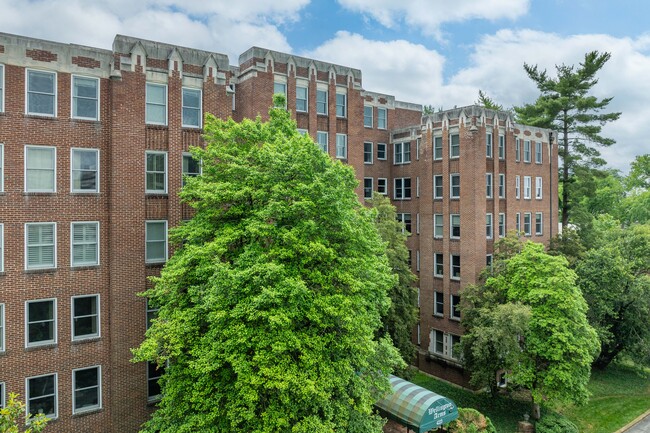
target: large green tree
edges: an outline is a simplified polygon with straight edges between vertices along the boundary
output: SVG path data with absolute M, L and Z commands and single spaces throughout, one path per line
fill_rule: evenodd
M 344 431 L 353 433 L 380 432 L 383 421 L 372 410 L 373 403 L 389 389 L 387 374 L 402 361 L 389 339 L 378 338 L 376 332 L 390 303 L 387 293 L 397 278 L 389 267 L 384 245 L 375 228 L 372 211 L 361 206 L 354 191 L 358 184 L 352 168 L 331 160 L 309 138 L 298 133 L 282 100 L 277 100 L 268 122 L 246 120 L 241 123 L 208 117 L 205 126 L 206 150 L 193 149 L 193 155 L 203 161 L 203 175 L 189 180 L 180 197 L 197 211 L 191 220 L 171 232 L 177 249 L 155 282 L 155 287 L 144 294 L 161 307 L 141 346 L 134 351 L 136 361 L 152 360 L 168 366 L 161 380 L 162 401 L 143 431 L 167 433 L 202 432 L 263 432 L 328 433 Z
M 599 152 L 595 146 L 609 146 L 615 143 L 613 139 L 601 136 L 602 126 L 619 118 L 621 113 L 615 112 L 604 112 L 613 98 L 599 99 L 589 93 L 598 82 L 596 75 L 610 58 L 610 54 L 592 51 L 585 54 L 584 60 L 578 67 L 563 64 L 556 66 L 556 77 L 550 77 L 545 70 L 541 70 L 536 66 L 524 64 L 525 71 L 535 83 L 541 93 L 535 103 L 515 108 L 518 122 L 530 125 L 553 129 L 559 132 L 558 142 L 560 146 L 559 154 L 562 161 L 560 169 L 561 195 L 561 219 L 563 228 L 567 226 L 571 212 L 573 196 L 572 183 L 579 167 L 595 167 L 605 165 Z
M 9 393 L 9 398 L 4 407 L 0 407 L 0 433 L 39 433 L 44 430 L 49 420 L 43 413 L 34 416 L 30 413 L 25 415 L 26 409 L 25 404 L 18 399 L 18 395 L 14 393 Z M 22 429 L 23 423 L 25 427 Z

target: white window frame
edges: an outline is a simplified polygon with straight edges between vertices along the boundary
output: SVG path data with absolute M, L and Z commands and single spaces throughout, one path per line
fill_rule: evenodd
M 317 131 L 316 136 L 316 143 L 323 152 L 328 153 L 328 132 L 326 131 Z M 324 138 L 324 143 L 321 142 L 321 138 Z
M 407 142 L 397 142 L 393 144 L 394 150 L 394 164 L 396 165 L 407 164 L 411 162 L 410 142 L 406 141 Z
M 378 107 L 377 110 L 377 129 L 386 130 L 388 125 L 387 124 L 387 109 L 382 107 Z M 383 117 L 382 115 L 381 113 L 383 113 Z
M 24 169 L 24 191 L 31 193 L 57 193 L 57 148 L 53 146 L 29 145 L 25 145 L 24 149 L 25 155 L 24 162 L 25 160 Z M 29 160 L 28 157 L 29 149 L 48 149 L 52 152 L 53 172 L 53 178 L 52 180 L 53 184 L 51 189 L 29 189 L 28 184 L 28 164 Z M 50 171 L 50 169 L 30 169 L 33 170 L 44 170 Z
M 499 173 L 499 188 L 498 186 L 499 192 L 499 198 L 503 198 L 502 199 L 506 197 L 506 181 L 505 174 L 503 173 Z
M 433 188 L 434 200 L 439 200 L 443 198 L 444 194 L 444 192 L 443 175 L 434 175 L 433 178 Z M 438 191 L 440 191 L 440 194 L 438 194 Z M 438 186 L 438 182 L 439 180 L 439 184 Z
M 442 253 L 436 253 L 434 252 L 433 256 L 434 262 L 433 273 L 434 277 L 443 277 L 444 275 L 444 254 Z M 438 269 L 442 269 L 442 273 L 437 273 Z M 439 263 L 438 258 L 439 258 L 443 259 L 441 263 Z
M 442 214 L 434 214 L 433 222 L 434 226 L 434 230 L 433 232 L 434 236 L 434 239 L 442 239 L 444 235 L 444 215 Z
M 316 114 L 319 115 L 327 115 L 328 113 L 328 90 L 318 89 L 316 91 Z M 324 93 L 325 98 L 324 102 L 319 99 L 319 95 L 323 95 Z M 320 110 L 319 107 L 321 104 L 324 108 L 324 110 Z
M 377 191 L 379 194 L 388 195 L 388 187 L 387 178 L 377 178 Z M 382 185 L 383 183 L 383 187 L 382 189 Z
M 70 189 L 72 193 L 89 194 L 96 194 L 100 192 L 100 153 L 99 149 L 91 148 L 71 148 L 70 163 Z M 90 172 L 93 170 L 75 169 L 74 166 L 74 157 L 76 152 L 82 152 L 95 153 L 96 157 L 96 168 L 95 172 L 96 180 L 96 184 L 95 189 L 80 189 L 74 187 L 74 172 Z
M 146 220 L 145 223 L 145 263 L 150 264 L 163 263 L 167 262 L 168 258 L 168 224 L 167 220 Z M 158 224 L 160 223 L 164 223 L 164 235 L 165 233 L 164 241 L 164 249 L 165 255 L 164 259 L 160 258 L 152 259 L 147 259 L 148 243 L 153 242 L 161 242 L 160 240 L 150 241 L 148 238 L 148 232 L 147 228 L 149 224 Z
M 100 121 L 100 93 L 101 95 L 100 86 L 100 82 L 99 78 L 81 75 L 73 74 L 71 78 L 71 96 L 70 100 L 71 106 L 71 118 L 76 119 L 85 120 Z M 79 96 L 75 96 L 75 80 L 77 79 L 91 80 L 96 82 L 96 98 L 92 98 Z M 96 117 L 91 117 L 79 116 L 75 115 L 75 99 L 81 99 L 94 100 L 96 105 Z
M 6 386 L 5 382 L 0 382 L 0 409 L 1 409 L 5 408 L 6 404 Z
M 433 152 L 434 160 L 442 160 L 443 150 L 443 145 L 442 136 L 434 136 L 433 139 Z M 439 142 L 439 147 L 438 145 Z
M 100 228 L 99 221 L 76 221 L 70 223 L 70 263 L 71 267 L 79 267 L 100 266 Z M 96 229 L 96 241 L 94 242 L 95 247 L 96 251 L 96 262 L 93 263 L 89 262 L 75 263 L 74 258 L 74 247 L 77 245 L 92 245 L 93 243 L 85 241 L 77 244 L 75 244 L 74 238 L 74 234 L 75 226 L 80 226 L 83 225 L 95 225 Z
M 374 160 L 374 146 L 373 142 L 364 141 L 364 164 L 373 164 Z M 369 145 L 370 152 L 366 152 L 366 145 Z M 369 155 L 369 160 L 366 160 L 366 155 Z
M 458 173 L 453 173 L 451 174 L 450 175 L 450 199 L 460 199 L 460 193 L 461 195 L 460 188 L 460 174 Z M 453 179 L 457 177 L 458 179 L 458 195 L 454 195 L 453 192 L 454 187 L 453 183 Z
M 445 306 L 444 297 L 444 292 L 436 291 L 434 291 L 434 296 L 433 315 L 437 317 L 444 317 L 444 304 Z M 441 306 L 441 312 L 437 311 L 439 306 Z
M 394 200 L 410 200 L 412 197 L 412 192 L 411 177 L 401 177 L 399 178 L 394 178 Z M 407 190 L 405 183 L 406 178 L 409 182 L 409 186 Z M 405 194 L 408 189 L 408 198 Z M 401 185 L 398 187 L 398 183 Z M 399 191 L 399 197 L 397 196 Z
M 525 236 L 532 236 L 532 216 L 530 212 L 525 212 L 524 214 L 523 231 Z M 528 230 L 526 228 L 527 224 L 528 225 Z M 528 224 L 526 223 L 527 219 L 528 220 Z
M 161 125 L 166 126 L 168 123 L 168 102 L 169 97 L 168 88 L 167 84 L 161 83 L 150 82 L 146 82 L 145 89 L 145 123 L 148 125 Z M 163 122 L 154 121 L 148 118 L 147 109 L 147 105 L 160 106 L 164 106 L 164 118 Z M 149 102 L 148 98 L 150 85 L 152 87 L 160 87 L 164 88 L 164 104 L 153 102 Z
M 486 268 L 490 268 L 489 269 L 491 272 L 493 269 L 493 254 L 487 254 L 486 257 Z
M 286 96 L 287 94 L 287 86 L 286 82 L 281 82 L 275 81 L 274 83 L 274 87 L 273 94 L 282 94 Z
M 532 184 L 531 176 L 524 176 L 524 185 L 523 198 L 526 200 L 530 200 L 532 191 L 531 190 L 532 187 L 531 182 Z
M 520 179 L 520 175 L 516 175 L 515 178 L 515 197 L 516 199 L 520 199 L 521 187 Z
M 58 98 L 58 76 L 57 72 L 53 71 L 45 70 L 41 69 L 25 68 L 25 112 L 27 115 L 34 116 L 57 118 Z M 30 102 L 29 94 L 31 93 L 29 89 L 30 77 L 31 72 L 50 74 L 54 76 L 53 85 L 53 114 L 46 113 L 32 112 L 29 111 L 29 100 Z M 47 95 L 52 95 L 49 93 L 41 93 Z
M 460 239 L 461 230 L 461 221 L 460 214 L 450 214 L 449 217 L 450 226 L 449 227 L 449 235 L 450 239 Z M 457 237 L 454 234 L 454 227 L 456 227 L 457 225 L 459 233 Z M 458 223 L 456 226 L 454 223 L 454 219 L 458 219 Z
M 25 257 L 25 270 L 55 269 L 57 268 L 57 222 L 35 222 L 33 223 L 25 223 L 24 228 L 24 241 L 25 247 L 24 251 Z M 53 266 L 29 266 L 28 257 L 29 244 L 28 243 L 28 231 L 30 226 L 37 226 L 40 225 L 49 225 L 53 227 Z M 40 244 L 38 245 L 32 245 L 43 247 L 50 245 L 48 244 Z
M 296 85 L 296 111 L 299 112 L 308 112 L 309 106 L 309 90 L 308 86 L 298 85 Z M 299 95 L 299 89 L 304 89 L 305 94 L 305 98 L 300 98 Z M 300 108 L 299 107 L 298 101 L 304 101 L 304 110 Z
M 337 133 L 336 136 L 336 158 L 341 159 L 347 159 L 348 153 L 347 144 L 348 146 L 347 139 L 347 134 L 343 134 Z
M 538 164 L 542 164 L 543 160 L 542 142 L 538 141 L 536 142 L 535 143 L 535 163 Z
M 487 173 L 485 174 L 486 188 L 486 198 L 490 198 L 489 199 L 493 198 L 493 174 L 491 173 Z
M 498 154 L 498 158 L 501 160 L 505 159 L 505 135 L 499 135 Z
M 536 176 L 536 193 L 535 195 L 537 200 L 542 200 L 543 196 L 543 178 L 538 176 L 537 178 Z
M 77 295 L 71 297 L 70 311 L 71 317 L 71 341 L 81 341 L 91 339 L 96 339 L 101 337 L 101 313 L 100 294 L 92 294 L 88 295 Z M 92 334 L 85 334 L 77 336 L 75 332 L 75 319 L 93 318 L 96 323 L 97 332 Z M 80 315 L 76 315 L 75 306 L 75 300 L 79 299 L 82 298 L 94 298 L 95 302 L 96 314 Z
M 516 231 L 518 235 L 521 233 L 521 216 L 520 212 L 517 212 L 515 215 L 515 219 Z
M 363 185 L 364 193 L 364 199 L 372 199 L 372 194 L 374 186 L 373 178 L 371 177 L 364 177 L 364 187 Z M 366 184 L 368 180 L 370 184 L 369 190 Z M 370 194 L 367 194 L 368 190 Z
M 449 158 L 452 159 L 456 159 L 460 157 L 460 135 L 457 131 L 456 133 L 450 133 L 448 137 L 449 141 Z M 453 142 L 453 137 L 458 137 L 458 144 L 454 145 Z M 454 155 L 454 149 L 457 149 L 457 155 Z
M 461 272 L 460 255 L 458 254 L 450 254 L 450 279 L 459 281 L 460 279 Z M 458 267 L 459 273 L 458 271 L 458 276 L 454 276 L 454 257 L 458 257 L 459 264 Z
M 347 94 L 338 92 L 336 92 L 336 117 L 341 118 L 347 118 Z M 339 97 L 343 97 L 342 98 L 343 103 L 341 105 L 339 102 Z
M 145 153 L 145 194 L 167 194 L 168 188 L 168 153 L 165 151 L 156 151 L 146 150 Z M 164 187 L 162 190 L 156 189 L 149 189 L 147 183 L 147 174 L 150 173 L 147 168 L 147 159 L 148 155 L 164 155 Z M 151 171 L 151 173 L 160 173 L 160 171 Z
M 460 312 L 458 308 L 460 304 L 460 295 L 449 294 L 449 298 L 450 297 L 449 319 L 456 321 L 460 321 L 461 320 L 461 316 Z M 457 302 L 455 304 L 454 302 L 454 298 L 457 298 Z M 454 314 L 455 311 L 458 314 Z
M 486 213 L 486 239 L 493 239 L 494 235 L 493 224 L 494 223 L 493 218 L 493 214 L 491 213 Z
M 4 273 L 4 224 L 0 222 L 0 273 Z M 0 349 L 2 347 L 1 343 L 0 345 Z
M 100 364 L 92 366 L 74 369 L 72 371 L 72 415 L 83 413 L 99 410 L 102 408 L 102 369 Z M 85 390 L 97 387 L 97 397 L 98 401 L 96 405 L 86 407 L 79 409 L 77 407 L 76 390 Z M 76 388 L 76 373 L 85 370 L 90 370 L 95 368 L 97 371 L 97 385 L 90 387 L 80 389 Z
M 493 158 L 493 133 L 491 132 L 487 132 L 486 135 L 486 158 Z
M 30 401 L 32 397 L 29 392 L 29 381 L 32 379 L 36 379 L 50 376 L 54 376 L 54 415 L 47 415 L 47 418 L 52 419 L 58 419 L 58 411 L 59 407 L 58 402 L 58 373 L 50 373 L 41 375 L 28 377 L 25 378 L 25 406 L 26 414 L 30 414 Z M 43 396 L 39 397 L 43 399 Z
M 515 162 L 520 162 L 521 158 L 521 139 L 517 137 L 515 139 Z
M 25 300 L 25 312 L 24 321 L 25 329 L 25 348 L 28 348 L 44 346 L 52 346 L 58 344 L 58 313 L 57 298 L 46 298 L 42 299 Z M 29 342 L 29 304 L 40 302 L 53 302 L 53 316 L 52 320 L 42 321 L 39 323 L 48 322 L 52 322 L 53 330 L 53 337 L 51 340 L 47 340 L 36 342 Z
M 499 213 L 499 220 L 498 225 L 499 223 L 498 231 L 499 229 L 498 235 L 500 238 L 505 236 L 506 232 L 506 222 L 505 213 Z
M 531 141 L 529 140 L 524 140 L 523 159 L 524 163 L 530 163 L 531 161 Z
M 373 106 L 365 105 L 364 106 L 364 127 L 367 128 L 373 128 L 373 124 L 374 124 L 373 120 L 374 114 L 374 110 Z M 368 116 L 366 110 L 370 109 L 370 116 Z M 370 119 L 369 123 L 365 120 Z
M 402 231 L 402 233 L 407 233 L 405 234 L 409 235 L 413 234 L 412 229 L 412 217 L 411 213 L 406 212 L 408 213 L 398 213 L 396 214 L 397 220 L 403 224 Z
M 4 192 L 4 144 L 0 142 L 0 193 Z
M 5 321 L 5 304 L 0 302 L 0 353 L 4 353 L 6 350 L 6 337 L 5 326 L 6 328 Z M 2 393 L 0 393 L 0 403 L 4 402 Z M 5 405 L 1 405 L 0 407 L 2 407 Z
M 0 64 L 0 112 L 4 112 L 5 110 L 5 106 L 4 102 L 6 98 L 5 97 L 5 79 L 4 81 L 5 71 L 4 64 Z
M 193 154 L 186 152 L 182 152 L 181 163 L 182 185 L 184 187 L 186 177 L 196 177 L 202 175 L 202 163 L 199 159 L 198 164 L 198 172 L 193 172 L 185 171 L 185 166 L 184 164 L 185 158 L 190 158 L 194 160 Z
M 387 144 L 385 143 L 378 142 L 377 145 L 377 160 L 387 160 Z M 380 148 L 382 148 L 384 157 L 383 158 L 379 156 L 380 154 Z
M 185 128 L 201 129 L 202 127 L 203 113 L 202 108 L 203 102 L 203 98 L 202 89 L 198 88 L 187 87 L 183 86 L 181 92 L 181 117 L 182 127 Z M 198 92 L 199 104 L 198 109 L 197 107 L 187 106 L 185 104 L 185 91 Z M 198 110 L 198 125 L 190 124 L 185 123 L 184 110 L 187 108 L 193 110 Z
M 430 343 L 429 352 L 433 353 L 440 356 L 446 356 L 446 350 L 447 346 L 446 341 L 446 334 L 442 330 L 434 329 L 430 329 Z M 442 347 L 442 351 L 437 351 L 439 343 Z
M 543 234 L 543 213 L 541 212 L 536 212 L 535 215 L 535 235 L 540 236 L 544 235 Z M 539 228 L 541 230 L 538 230 L 538 226 Z

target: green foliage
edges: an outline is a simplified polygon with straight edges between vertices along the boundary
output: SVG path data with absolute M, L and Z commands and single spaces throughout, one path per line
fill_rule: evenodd
M 536 433 L 579 433 L 577 426 L 568 419 L 562 415 L 554 412 L 551 412 L 544 415 L 535 425 Z
M 417 278 L 412 272 L 408 262 L 409 252 L 406 246 L 407 233 L 403 229 L 403 223 L 397 221 L 395 209 L 388 198 L 380 194 L 375 194 L 370 201 L 371 208 L 375 210 L 375 224 L 381 238 L 386 244 L 386 253 L 390 267 L 398 278 L 389 292 L 391 303 L 390 307 L 381 319 L 384 325 L 382 335 L 388 334 L 406 363 L 412 362 L 417 348 L 412 342 L 412 332 L 418 321 L 419 316 L 417 306 L 417 290 L 413 285 Z
M 627 186 L 628 189 L 641 188 L 639 189 L 650 190 L 650 154 L 644 154 L 642 155 L 638 155 L 631 164 L 630 172 L 626 180 Z
M 504 110 L 502 104 L 497 104 L 494 100 L 481 90 L 479 90 L 478 100 L 474 104 L 490 109 L 500 111 Z
M 161 307 L 141 346 L 134 351 L 136 361 L 153 360 L 170 363 L 161 379 L 162 401 L 143 431 L 167 433 L 244 431 L 254 433 L 281 432 L 381 432 L 382 419 L 372 413 L 372 404 L 390 389 L 386 374 L 403 363 L 389 339 L 375 337 L 383 316 L 391 304 L 387 292 L 397 283 L 373 221 L 374 213 L 360 204 L 354 190 L 359 185 L 351 168 L 329 158 L 308 137 L 300 135 L 284 108 L 273 108 L 268 121 L 220 121 L 208 115 L 205 126 L 206 149 L 192 149 L 194 156 L 203 161 L 203 176 L 189 179 L 180 196 L 197 211 L 193 219 L 172 231 L 171 238 L 178 248 L 150 289 L 144 294 Z
M 26 406 L 18 399 L 18 395 L 14 393 L 10 393 L 6 406 L 0 409 L 0 433 L 17 433 L 21 432 L 28 433 L 39 433 L 44 430 L 49 420 L 44 414 L 39 414 L 35 416 L 29 414 L 25 417 Z M 26 428 L 21 429 L 21 420 L 24 420 Z
M 459 417 L 447 426 L 447 433 L 498 433 L 490 419 L 476 410 L 471 408 L 462 408 L 458 408 Z

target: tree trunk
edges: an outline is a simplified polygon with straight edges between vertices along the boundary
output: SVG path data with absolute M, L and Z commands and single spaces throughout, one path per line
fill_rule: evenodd
M 539 420 L 541 417 L 541 411 L 539 403 L 537 403 L 533 400 L 531 411 L 531 417 L 535 420 Z
M 569 140 L 568 125 L 566 120 L 567 114 L 566 110 L 564 111 L 563 128 L 563 145 L 562 156 L 563 162 L 562 183 L 563 187 L 562 196 L 562 213 L 561 217 L 562 225 L 562 231 L 564 231 L 568 224 L 569 210 L 569 194 L 568 190 L 569 186 L 569 164 L 570 160 L 569 151 Z

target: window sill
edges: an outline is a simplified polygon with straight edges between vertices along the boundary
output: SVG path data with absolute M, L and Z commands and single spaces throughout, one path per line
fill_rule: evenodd
M 147 198 L 168 198 L 168 193 L 164 192 L 145 192 L 146 199 Z
M 444 318 L 444 314 L 435 313 L 434 312 L 433 317 L 440 318 Z
M 51 349 L 56 348 L 58 347 L 58 343 L 45 343 L 47 344 L 36 345 L 25 347 L 25 351 L 28 352 L 45 349 Z
M 81 410 L 72 414 L 72 418 L 76 418 L 94 414 L 98 413 L 103 412 L 104 409 L 101 407 L 97 408 L 90 409 L 82 410 Z
M 438 275 L 434 274 L 434 278 L 438 278 L 440 279 L 444 278 L 444 275 L 440 274 L 442 275 Z
M 30 269 L 25 269 L 24 272 L 26 274 L 40 274 L 56 272 L 57 268 L 55 267 L 54 268 L 50 268 Z
M 462 364 L 461 361 L 455 359 L 445 355 L 433 352 L 428 351 L 427 354 L 427 359 L 429 360 L 433 360 L 440 361 L 448 365 L 449 365 L 462 368 Z
M 182 125 L 181 128 L 182 131 L 197 132 L 201 132 L 202 130 L 202 126 L 198 126 Z
M 81 271 L 88 270 L 99 269 L 101 265 L 97 264 L 92 264 L 94 265 L 76 265 L 78 266 L 72 265 L 70 268 L 71 271 Z
M 449 317 L 449 320 L 457 322 L 460 322 L 461 320 L 461 318 L 457 317 Z
M 56 116 L 52 115 L 45 114 L 29 113 L 25 113 L 24 116 L 25 118 L 29 118 L 45 120 L 55 120 L 59 119 Z
M 75 117 L 74 117 L 69 118 L 73 121 L 78 122 L 92 124 L 98 124 L 102 122 L 98 119 Z
M 99 341 L 102 339 L 101 336 L 95 336 L 91 337 L 87 337 L 85 338 L 79 337 L 77 338 L 72 340 L 71 343 L 72 345 L 76 345 L 88 343 L 91 343 Z
M 147 406 L 154 406 L 158 404 L 162 399 L 162 396 L 158 396 L 149 398 L 148 396 L 147 401 Z
M 39 192 L 33 191 L 35 192 L 25 191 L 23 192 L 23 196 L 54 196 L 56 195 L 56 191 L 47 192 L 43 191 Z
M 146 123 L 145 121 L 146 128 L 149 129 L 167 130 L 168 129 L 168 125 L 167 124 L 151 123 Z
M 71 190 L 70 195 L 75 196 L 101 196 L 101 193 L 98 191 L 87 191 L 89 192 L 81 191 L 72 191 Z
M 450 281 L 453 282 L 460 282 L 460 277 L 450 277 Z
M 160 267 L 164 266 L 166 262 L 167 261 L 163 261 L 159 262 L 145 262 L 145 267 L 151 268 Z

